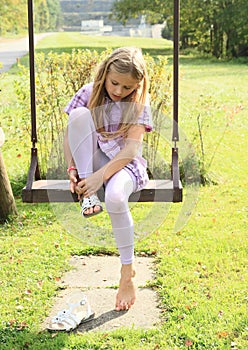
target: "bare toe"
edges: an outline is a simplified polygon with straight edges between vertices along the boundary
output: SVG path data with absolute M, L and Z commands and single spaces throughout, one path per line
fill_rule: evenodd
M 94 206 L 94 212 L 97 213 L 101 211 L 101 210 L 100 206 L 96 206 L 98 205 Z

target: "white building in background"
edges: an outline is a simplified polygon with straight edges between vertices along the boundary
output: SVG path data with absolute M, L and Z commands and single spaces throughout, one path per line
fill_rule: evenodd
M 142 15 L 140 20 L 140 24 L 136 27 L 130 28 L 129 33 L 130 36 L 133 37 L 138 37 L 157 38 L 161 38 L 162 36 L 162 30 L 165 25 L 166 24 L 159 24 L 151 25 L 146 23 L 146 16 Z
M 104 21 L 101 19 L 99 20 L 85 20 L 81 21 L 81 33 L 85 34 L 88 33 L 97 33 L 102 34 L 108 32 L 112 32 L 112 26 L 108 25 L 104 25 Z

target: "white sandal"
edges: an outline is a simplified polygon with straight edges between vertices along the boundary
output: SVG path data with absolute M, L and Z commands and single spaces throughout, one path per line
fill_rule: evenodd
M 101 203 L 99 199 L 96 194 L 94 194 L 88 197 L 84 197 L 82 201 L 80 201 L 80 203 L 82 210 L 82 215 L 86 218 L 96 215 L 103 211 L 103 208 Z M 94 206 L 99 206 L 100 208 L 100 210 L 96 212 L 94 212 L 90 214 L 84 214 L 84 212 L 88 209 L 96 207 Z
M 95 314 L 91 309 L 90 305 L 87 300 L 86 296 L 81 293 L 77 294 L 77 298 L 81 297 L 77 302 L 73 303 L 66 303 L 70 308 L 59 311 L 51 320 L 46 330 L 53 331 L 64 331 L 68 332 L 77 328 L 82 323 L 88 322 L 94 318 Z M 86 311 L 85 309 L 86 306 Z

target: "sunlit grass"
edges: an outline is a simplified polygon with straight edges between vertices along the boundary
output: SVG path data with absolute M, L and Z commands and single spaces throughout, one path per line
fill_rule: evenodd
M 137 237 L 136 254 L 143 252 L 154 255 L 156 276 L 150 284 L 158 293 L 161 312 L 161 325 L 152 330 L 121 329 L 106 333 L 95 332 L 79 335 L 38 333 L 39 326 L 48 313 L 54 296 L 58 291 L 58 280 L 68 268 L 69 254 L 84 254 L 101 252 L 116 253 L 114 248 L 104 244 L 103 235 L 99 236 L 98 244 L 89 246 L 83 244 L 79 236 L 67 229 L 73 219 L 76 228 L 82 226 L 83 238 L 87 238 L 92 228 L 106 230 L 111 238 L 111 227 L 106 212 L 94 218 L 86 224 L 80 217 L 80 211 L 75 204 L 72 209 L 65 205 L 71 218 L 60 219 L 60 210 L 46 204 L 25 204 L 17 200 L 19 216 L 0 228 L 1 241 L 0 270 L 1 314 L 0 342 L 2 350 L 29 348 L 33 350 L 102 349 L 190 349 L 243 350 L 248 348 L 247 299 L 247 237 L 248 217 L 247 194 L 247 152 L 248 146 L 247 95 L 245 86 L 248 76 L 247 66 L 241 64 L 218 62 L 186 56 L 182 58 L 180 69 L 180 109 L 179 122 L 182 132 L 199 152 L 196 116 L 202 113 L 204 146 L 207 161 L 214 155 L 210 174 L 219 185 L 202 187 L 195 193 L 197 205 L 188 204 L 186 216 L 188 220 L 176 234 L 173 230 L 175 222 L 187 199 L 187 188 L 185 192 L 184 203 L 163 205 L 137 204 L 132 209 Z M 13 76 L 7 74 L 0 82 L 2 87 L 1 98 L 1 115 L 13 117 L 0 119 L 8 137 L 2 151 L 11 181 L 21 176 L 29 164 L 28 156 L 18 157 L 18 153 L 29 152 L 29 140 L 23 145 L 18 135 L 18 105 L 12 93 Z M 60 33 L 40 41 L 38 48 L 48 50 L 53 47 L 62 51 L 64 45 L 68 48 L 92 45 L 99 49 L 106 48 L 108 40 L 110 46 L 119 46 L 119 38 L 91 38 L 72 33 Z M 166 48 L 166 42 L 132 38 L 124 44 L 140 45 L 158 52 Z

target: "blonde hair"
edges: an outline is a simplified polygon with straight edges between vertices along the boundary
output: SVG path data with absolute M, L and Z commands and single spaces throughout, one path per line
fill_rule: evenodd
M 147 92 L 148 92 L 148 75 L 144 58 L 140 49 L 133 47 L 122 47 L 113 51 L 111 55 L 102 62 L 99 67 L 94 80 L 93 89 L 88 106 L 91 111 L 96 128 L 102 135 L 108 138 L 112 138 L 121 134 L 125 135 L 132 124 L 136 122 L 145 105 Z M 105 103 L 106 94 L 105 85 L 106 76 L 111 69 L 113 69 L 117 72 L 123 74 L 129 73 L 132 77 L 138 81 L 138 88 L 137 88 L 121 102 L 126 102 L 122 112 L 122 116 L 118 130 L 113 134 L 104 130 L 103 125 L 104 108 L 102 107 Z

